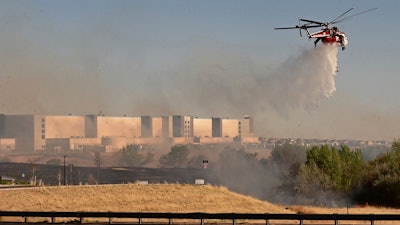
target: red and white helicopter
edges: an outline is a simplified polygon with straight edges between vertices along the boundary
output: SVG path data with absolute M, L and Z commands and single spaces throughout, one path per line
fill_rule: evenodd
M 281 27 L 275 28 L 275 30 L 288 29 L 299 29 L 300 34 L 301 38 L 302 36 L 301 30 L 305 30 L 307 33 L 309 38 L 315 38 L 314 45 L 316 46 L 319 41 L 325 44 L 331 44 L 341 46 L 343 51 L 348 43 L 347 37 L 344 32 L 339 31 L 337 27 L 331 25 L 348 20 L 353 17 L 376 9 L 378 8 L 375 8 L 364 11 L 342 18 L 345 15 L 355 8 L 351 8 L 343 13 L 339 16 L 329 22 L 320 22 L 312 20 L 305 19 L 299 18 L 299 25 L 292 27 Z M 314 33 L 310 33 L 308 29 L 311 28 L 316 28 L 318 27 L 323 27 L 322 30 Z M 306 22 L 302 25 L 301 22 Z

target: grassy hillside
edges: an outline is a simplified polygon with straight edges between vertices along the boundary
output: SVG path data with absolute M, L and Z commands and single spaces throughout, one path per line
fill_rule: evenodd
M 203 212 L 216 213 L 220 212 L 253 213 L 293 213 L 284 207 L 275 205 L 252 198 L 231 192 L 225 188 L 206 185 L 188 185 L 168 184 L 150 185 L 127 184 L 123 185 L 80 186 L 41 187 L 39 188 L 0 190 L 0 210 L 9 210 L 18 211 L 22 210 L 35 211 L 104 211 L 127 212 Z

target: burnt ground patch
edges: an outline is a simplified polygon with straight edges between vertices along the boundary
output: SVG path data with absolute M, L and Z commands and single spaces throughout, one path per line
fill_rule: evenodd
M 155 168 L 133 167 L 77 167 L 70 165 L 63 166 L 26 163 L 16 163 L 2 162 L 0 165 L 0 176 L 7 177 L 11 177 L 17 180 L 17 182 L 29 182 L 32 177 L 36 177 L 37 183 L 40 179 L 45 185 L 53 185 L 64 184 L 64 167 L 65 169 L 65 180 L 67 185 L 90 184 L 111 184 L 132 183 L 140 181 L 146 181 L 149 183 L 175 183 L 194 184 L 196 179 L 204 179 L 206 183 L 216 183 L 215 179 L 211 176 L 207 170 L 194 168 Z

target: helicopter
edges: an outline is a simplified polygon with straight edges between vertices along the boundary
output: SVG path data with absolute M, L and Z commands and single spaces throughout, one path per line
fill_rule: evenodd
M 302 30 L 306 30 L 309 39 L 315 38 L 314 44 L 315 48 L 320 40 L 324 44 L 330 44 L 340 46 L 344 51 L 347 44 L 348 44 L 348 40 L 344 32 L 340 31 L 337 27 L 332 25 L 348 20 L 353 17 L 376 9 L 378 8 L 374 8 L 367 10 L 345 17 L 344 16 L 355 8 L 351 8 L 334 19 L 329 22 L 322 22 L 306 19 L 298 18 L 299 24 L 293 27 L 278 27 L 274 30 L 291 29 L 299 29 L 300 37 L 302 37 Z M 310 33 L 309 28 L 316 28 L 319 27 L 323 27 L 319 32 Z

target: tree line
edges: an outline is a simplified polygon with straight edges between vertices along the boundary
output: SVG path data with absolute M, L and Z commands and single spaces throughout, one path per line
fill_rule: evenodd
M 346 200 L 341 203 L 350 204 L 358 204 L 362 205 L 367 204 L 381 206 L 396 207 L 400 207 L 400 139 L 395 139 L 390 149 L 370 160 L 365 160 L 360 149 L 352 150 L 348 147 L 344 145 L 337 147 L 327 146 L 329 145 L 316 146 L 306 149 L 300 146 L 290 145 L 277 146 L 273 151 L 270 163 L 278 164 L 282 170 L 282 183 L 279 188 L 285 193 L 301 199 L 313 199 L 311 203 L 322 204 L 329 202 L 340 200 Z
M 183 167 L 196 167 L 201 168 L 201 162 L 205 159 L 209 160 L 208 170 L 220 184 L 226 186 L 232 190 L 251 195 L 274 202 L 291 204 L 295 203 L 324 205 L 329 204 L 367 204 L 381 206 L 400 207 L 400 139 L 394 139 L 391 148 L 374 157 L 365 157 L 360 149 L 353 150 L 344 145 L 335 147 L 327 145 L 315 146 L 308 148 L 299 145 L 287 144 L 276 146 L 272 151 L 270 157 L 259 158 L 257 153 L 250 153 L 239 147 L 228 146 L 219 151 L 216 159 L 210 159 L 205 155 L 190 156 L 193 151 L 188 145 L 180 145 L 172 146 L 169 152 L 159 157 L 159 166 L 172 168 Z M 134 146 L 128 146 L 121 150 L 121 156 L 127 165 L 134 166 L 141 166 L 154 159 L 154 154 L 143 151 Z

